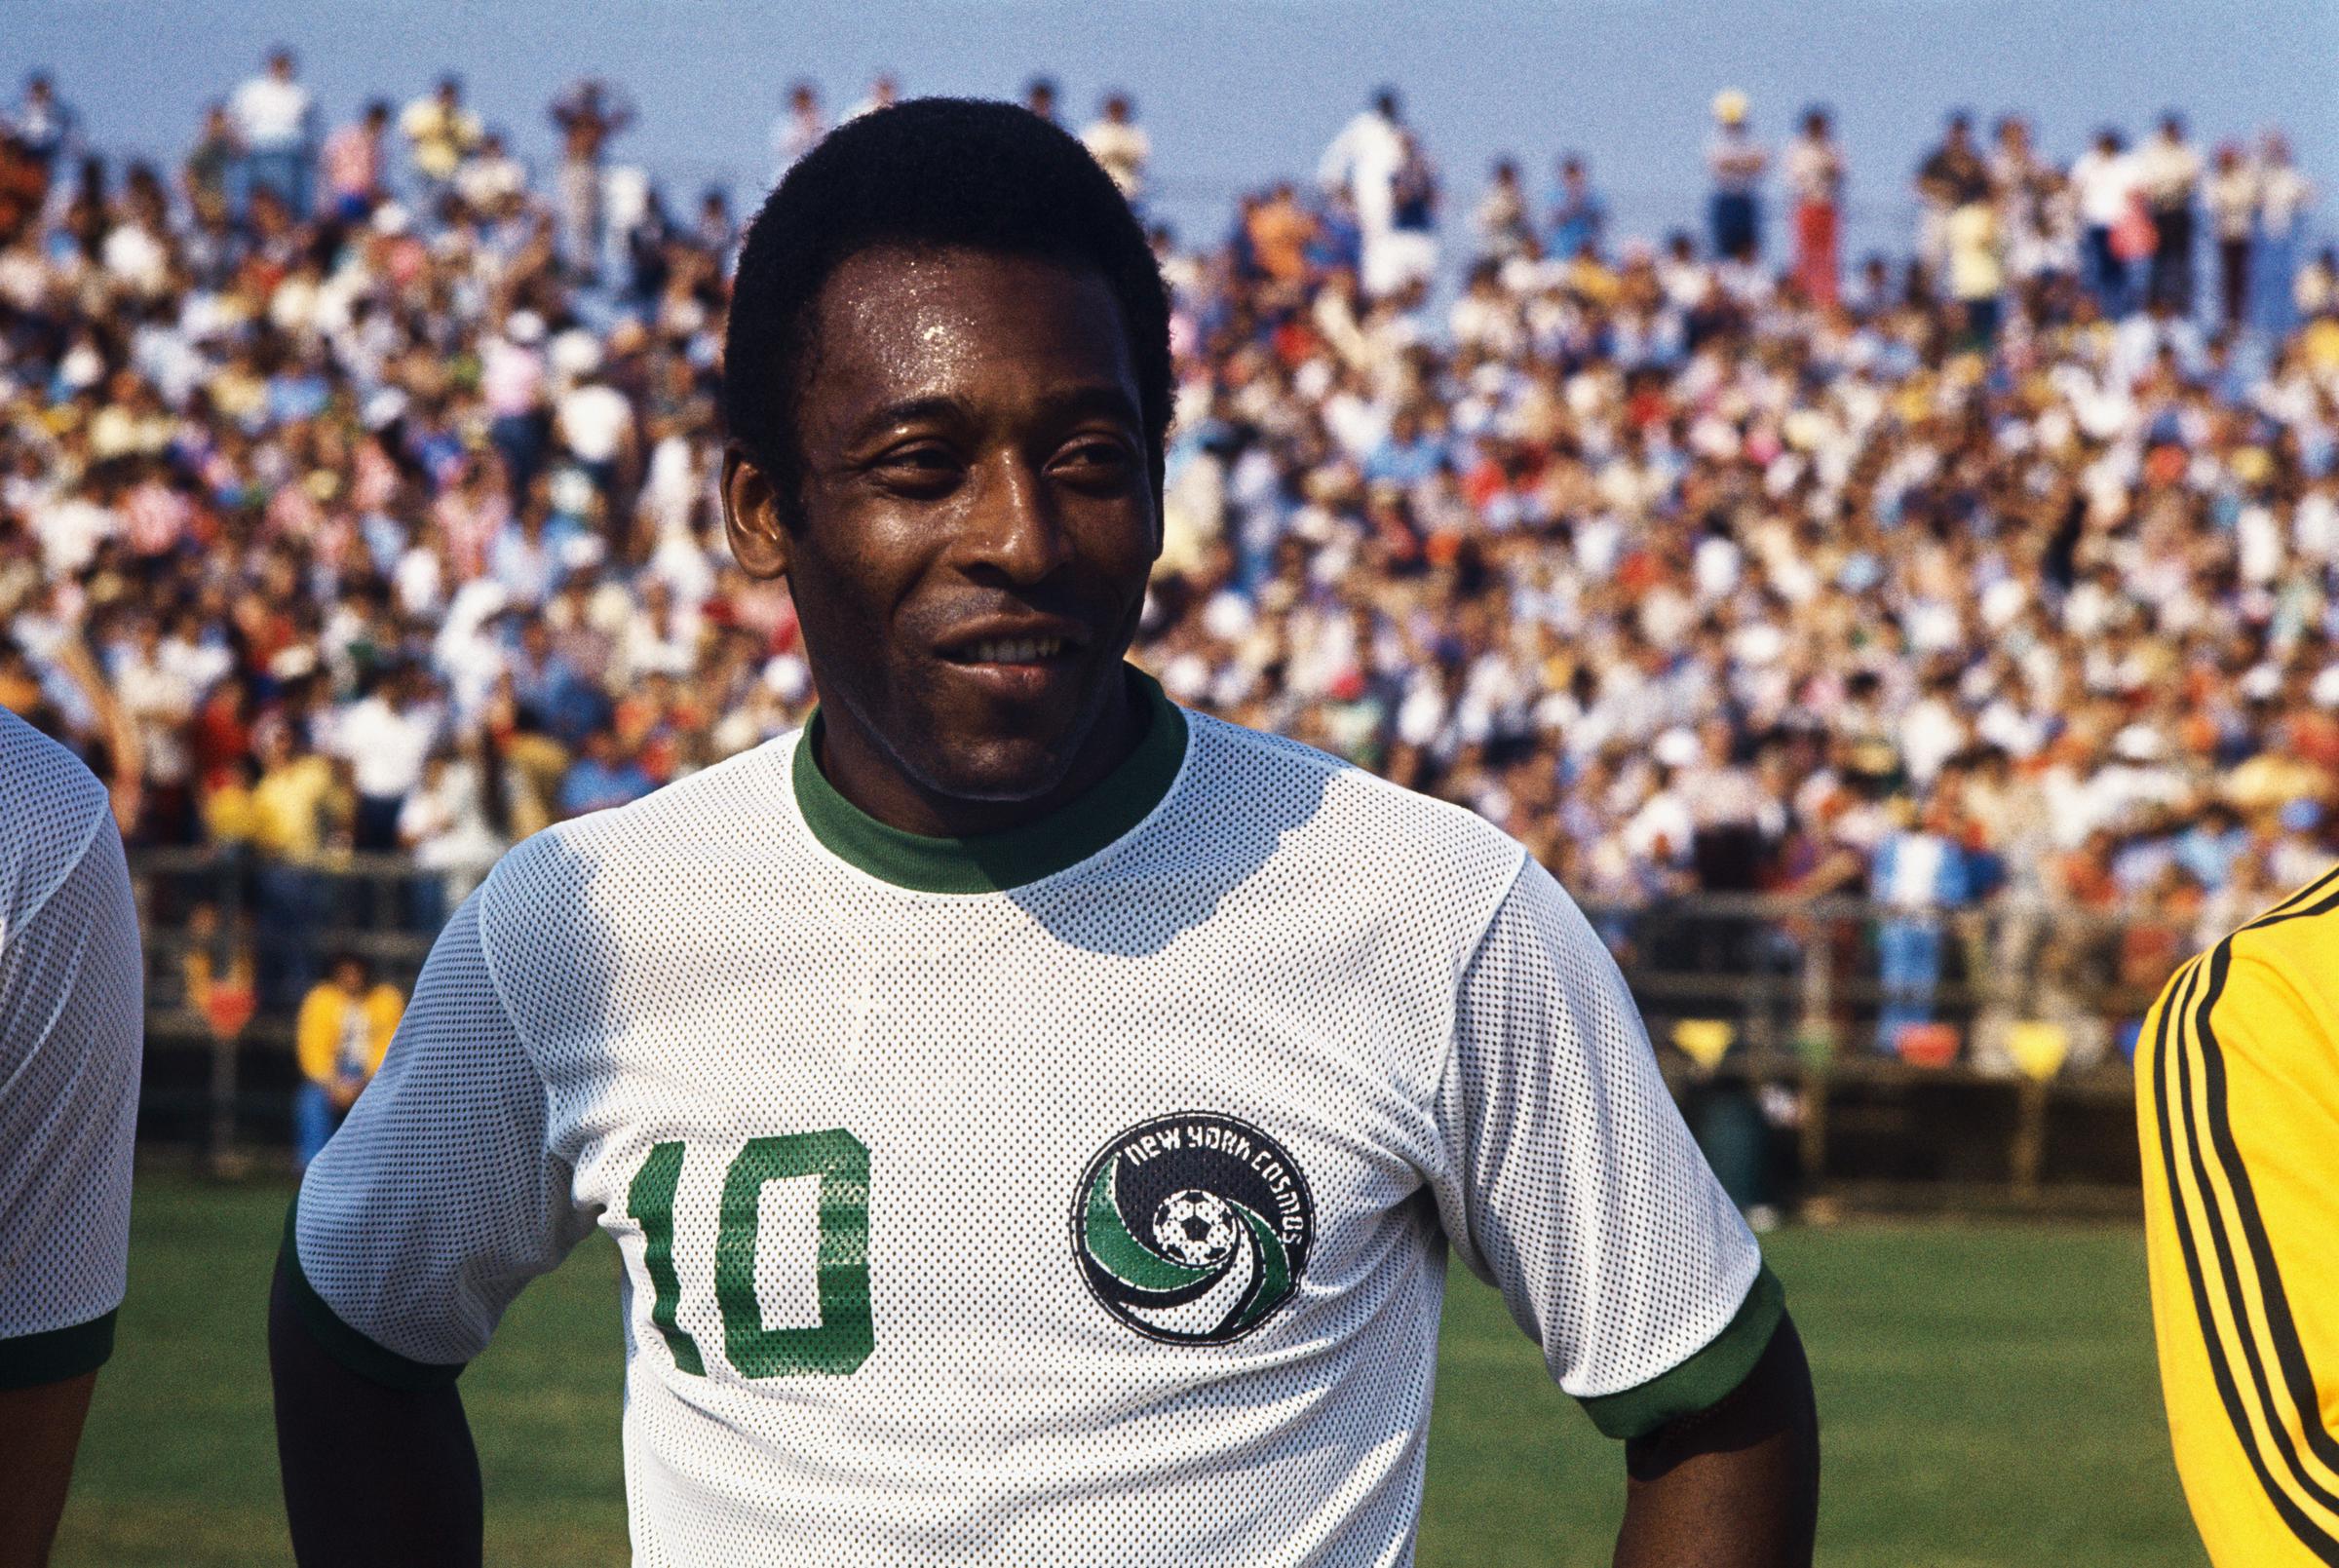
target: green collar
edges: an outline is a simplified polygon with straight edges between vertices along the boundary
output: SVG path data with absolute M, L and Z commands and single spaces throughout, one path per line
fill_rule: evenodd
M 1050 876 L 1094 855 L 1137 825 L 1166 796 L 1184 759 L 1188 733 L 1184 715 L 1150 675 L 1128 668 L 1147 726 L 1137 746 L 1107 777 L 1075 800 L 1035 822 L 995 833 L 963 838 L 915 835 L 878 822 L 845 799 L 824 776 L 816 757 L 822 715 L 816 710 L 796 747 L 791 773 L 794 797 L 808 828 L 828 851 L 868 874 L 905 889 L 927 893 L 986 894 L 1018 887 Z

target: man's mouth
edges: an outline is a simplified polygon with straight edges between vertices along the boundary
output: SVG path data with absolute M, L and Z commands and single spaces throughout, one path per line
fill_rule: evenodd
M 1054 661 L 1066 650 L 1065 639 L 1058 637 L 1024 637 L 1020 638 L 987 638 L 947 651 L 945 655 L 951 662 L 964 664 L 1035 665 Z

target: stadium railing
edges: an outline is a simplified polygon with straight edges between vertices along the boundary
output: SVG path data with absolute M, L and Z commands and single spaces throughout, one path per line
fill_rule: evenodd
M 1740 1186 L 1869 1201 L 2126 1204 L 2135 1179 L 2128 1059 L 2137 1024 L 2163 980 L 2195 945 L 2190 928 L 2141 914 L 2114 915 L 2007 898 L 1959 908 L 1910 909 L 1859 899 L 1705 894 L 1637 904 L 1584 900 L 1585 912 L 1623 967 L 1674 1093 L 1727 1180 L 1740 1163 Z M 486 867 L 426 871 L 406 857 L 342 855 L 319 863 L 286 864 L 241 851 L 143 849 L 131 856 L 147 939 L 148 1057 L 140 1140 L 224 1170 L 284 1161 L 289 1141 L 293 1019 L 301 997 L 343 953 L 364 957 L 376 976 L 409 992 L 440 923 Z

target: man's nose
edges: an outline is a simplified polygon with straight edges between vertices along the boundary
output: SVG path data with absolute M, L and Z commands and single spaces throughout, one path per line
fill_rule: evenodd
M 1017 583 L 1041 582 L 1070 559 L 1070 544 L 1045 480 L 1020 453 L 1008 453 L 991 460 L 978 492 L 968 542 L 970 563 L 988 566 Z

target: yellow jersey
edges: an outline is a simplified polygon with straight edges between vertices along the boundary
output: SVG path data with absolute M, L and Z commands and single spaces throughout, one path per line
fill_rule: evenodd
M 2165 1397 L 2179 1474 L 2203 1540 L 2218 1568 L 2339 1567 L 2339 867 L 2180 969 L 2146 1019 L 2135 1056 L 2151 1282 Z

